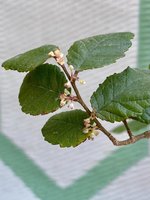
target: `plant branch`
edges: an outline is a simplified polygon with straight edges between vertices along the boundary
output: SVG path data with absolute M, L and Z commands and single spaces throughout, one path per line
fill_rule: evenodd
M 121 146 L 131 144 L 136 142 L 140 140 L 146 138 L 144 139 L 149 139 L 150 137 L 150 131 L 145 131 L 145 132 L 140 134 L 136 136 L 133 136 L 132 139 L 128 139 L 123 141 L 117 141 L 117 143 L 112 143 L 117 146 Z
M 65 65 L 60 65 L 65 73 L 67 77 L 69 80 L 70 82 L 71 78 L 71 77 L 66 68 Z
M 91 112 L 84 102 L 80 94 L 76 85 L 75 80 L 73 82 L 72 78 L 68 72 L 65 66 L 66 65 L 61 65 L 61 66 L 65 73 L 67 77 L 71 83 L 72 86 L 75 92 L 78 99 L 78 101 L 86 111 L 90 117 L 91 113 Z M 77 75 L 77 72 L 76 73 Z
M 130 139 L 134 138 L 133 137 L 132 133 L 130 129 L 126 120 L 123 121 L 123 122 L 128 134 Z
M 147 138 L 147 139 L 150 138 L 150 131 L 147 131 L 143 133 L 136 136 L 133 136 L 131 131 L 129 127 L 128 126 L 127 122 L 125 119 L 123 122 L 127 130 L 127 132 L 130 138 L 126 140 L 120 141 L 119 141 L 109 132 L 105 129 L 96 117 L 93 118 L 95 119 L 93 119 L 97 126 L 99 130 L 103 132 L 111 141 L 115 146 L 121 146 L 131 144 L 136 142 L 142 139 Z M 73 79 L 72 81 L 72 75 L 71 77 L 67 70 L 65 66 L 66 65 L 60 65 L 62 68 L 67 77 L 71 83 L 72 86 L 76 94 L 78 100 L 77 100 L 82 106 L 90 117 L 94 113 L 90 111 L 90 110 L 84 102 L 75 83 L 76 79 Z M 77 71 L 76 74 L 77 76 Z

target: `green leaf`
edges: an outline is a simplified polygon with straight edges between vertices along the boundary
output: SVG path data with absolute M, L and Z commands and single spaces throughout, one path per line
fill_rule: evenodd
M 68 63 L 69 65 L 73 65 L 76 70 L 79 71 L 95 68 L 99 68 L 112 63 L 116 62 L 116 60 L 126 55 L 123 53 L 126 52 L 131 45 L 131 41 L 130 41 L 133 37 L 134 36 L 132 33 L 128 32 L 124 32 L 122 33 L 116 33 L 101 35 L 99 35 L 91 37 L 81 40 L 77 41 L 72 45 L 68 51 L 67 60 L 68 58 Z
M 150 78 L 149 71 L 146 72 L 138 69 L 133 69 L 128 67 L 127 69 L 126 69 L 122 72 L 118 74 L 115 74 L 107 78 L 103 83 L 99 85 L 98 89 L 93 94 L 91 98 L 91 104 L 96 113 L 96 114 L 100 119 L 112 122 L 118 121 L 122 121 L 129 118 L 132 118 L 142 122 L 149 123 L 150 121 L 150 117 L 147 121 L 143 115 L 148 111 L 146 110 L 150 108 Z
M 59 143 L 60 147 L 69 147 L 73 146 L 74 147 L 85 141 L 88 137 L 90 135 L 82 133 L 84 132 L 83 131 L 84 125 L 83 120 L 89 117 L 88 116 L 85 111 L 79 110 L 75 110 L 71 111 L 65 112 L 55 115 L 49 119 L 42 129 L 42 133 L 46 141 L 55 145 Z
M 20 89 L 19 98 L 20 104 L 22 107 L 22 111 L 26 113 L 28 113 L 32 115 L 45 114 L 52 112 L 56 110 L 60 107 L 60 94 L 64 93 L 64 84 L 67 81 L 64 75 L 57 66 L 49 64 L 42 64 L 32 71 L 28 73 L 24 79 L 24 80 Z
M 140 121 L 143 122 L 147 123 L 148 125 L 150 122 L 150 107 L 149 107 L 147 108 L 146 108 L 141 116 L 140 118 L 139 116 Z M 136 119 L 136 118 L 135 117 L 135 119 Z
M 59 48 L 58 47 L 54 45 L 46 45 L 39 47 L 26 52 L 18 55 L 7 60 L 2 64 L 2 68 L 3 66 L 7 71 L 8 69 L 15 70 L 16 70 L 20 72 L 25 72 L 30 71 L 34 69 L 38 66 L 44 63 L 50 56 L 47 54 L 51 51 L 54 51 Z

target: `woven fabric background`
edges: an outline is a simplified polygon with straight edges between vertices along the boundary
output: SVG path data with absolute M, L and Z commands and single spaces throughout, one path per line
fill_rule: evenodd
M 103 200 L 107 198 L 111 200 L 131 200 L 135 199 L 140 200 L 146 200 L 150 199 L 149 187 L 150 181 L 150 170 L 149 145 L 148 141 L 143 141 L 131 146 L 122 148 L 114 147 L 102 133 L 93 141 L 89 141 L 76 148 L 64 149 L 60 149 L 59 146 L 53 146 L 44 141 L 40 129 L 51 115 L 35 117 L 22 113 L 18 101 L 18 97 L 19 87 L 25 74 L 12 71 L 6 71 L 1 68 L 0 73 L 0 129 L 1 133 L 0 138 L 0 199 L 3 200 L 72 200 Z M 149 65 L 149 59 L 148 55 L 150 47 L 147 39 L 149 32 L 149 14 L 150 2 L 147 0 L 140 1 L 134 0 L 104 0 L 95 0 L 91 1 L 83 0 L 78 1 L 68 0 L 63 1 L 59 0 L 52 1 L 48 0 L 33 0 L 29 1 L 21 0 L 0 0 L 1 9 L 0 10 L 0 61 L 1 63 L 6 59 L 20 53 L 44 44 L 57 44 L 65 54 L 70 45 L 76 40 L 91 36 L 105 33 L 127 31 L 133 32 L 135 35 L 132 46 L 126 54 L 126 57 L 121 59 L 116 63 L 104 68 L 95 70 L 89 70 L 80 74 L 81 79 L 86 80 L 86 85 L 79 86 L 84 99 L 87 103 L 92 93 L 98 86 L 107 76 L 116 72 L 120 72 L 128 66 L 135 67 Z M 107 130 L 112 130 L 117 124 L 102 123 L 107 126 Z M 126 138 L 126 133 L 116 136 L 121 139 Z M 79 108 L 78 104 L 74 104 L 76 108 Z

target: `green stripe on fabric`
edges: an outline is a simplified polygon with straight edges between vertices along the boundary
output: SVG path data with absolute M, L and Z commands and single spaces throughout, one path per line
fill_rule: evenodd
M 32 191 L 38 197 L 43 200 L 49 199 L 47 198 L 53 196 L 57 197 L 54 199 L 61 199 L 61 195 L 60 190 L 55 184 L 53 181 L 48 178 L 45 174 L 32 160 L 27 157 L 23 151 L 11 142 L 7 137 L 2 134 L 0 134 L 0 159 L 13 170 L 13 171 Z
M 72 185 L 71 187 L 67 188 L 66 195 L 66 200 L 72 199 L 73 200 L 86 200 L 93 196 L 96 192 L 101 190 L 105 188 L 107 186 L 124 172 L 134 165 L 136 165 L 138 161 L 139 161 L 148 155 L 148 144 L 146 140 L 143 140 L 136 144 L 125 147 L 119 148 L 109 156 L 100 162 L 99 163 L 98 165 L 88 172 L 85 176 L 81 178 Z M 71 195 L 74 194 L 74 196 Z
M 109 156 L 103 160 L 99 162 L 97 166 L 94 167 L 86 173 L 86 175 L 80 178 L 72 185 L 65 189 L 63 189 L 58 186 L 49 178 L 45 174 L 33 161 L 28 158 L 22 150 L 17 147 L 4 135 L 0 134 L 0 157 L 4 163 L 10 167 L 16 175 L 20 177 L 20 178 L 33 192 L 36 196 L 42 200 L 48 200 L 46 199 L 55 200 L 59 199 L 64 200 L 87 200 L 91 198 L 94 194 L 105 187 L 124 172 L 143 158 L 148 155 L 148 144 L 147 140 L 143 140 L 136 144 L 125 147 L 119 148 Z
M 148 67 L 150 63 L 150 1 L 148 0 L 142 0 L 140 1 L 139 12 L 139 41 L 138 58 L 138 67 L 143 68 Z

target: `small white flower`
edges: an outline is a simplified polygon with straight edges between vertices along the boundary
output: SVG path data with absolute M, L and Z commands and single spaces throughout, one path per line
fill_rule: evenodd
M 95 135 L 93 131 L 90 135 L 90 137 L 94 138 Z
M 75 68 L 71 65 L 68 66 L 71 71 L 75 70 L 73 69 Z
M 64 57 L 63 53 L 60 53 L 59 57 L 62 58 Z
M 62 52 L 58 49 L 57 48 L 54 52 L 55 55 L 58 59 L 60 57 L 61 53 Z
M 82 84 L 86 84 L 86 81 L 84 80 L 79 80 L 79 83 Z
M 86 123 L 90 123 L 90 118 L 86 118 L 88 119 L 84 119 L 85 124 Z
M 48 53 L 48 56 L 53 57 L 55 56 L 54 52 L 52 51 Z
M 89 140 L 93 140 L 94 138 L 95 135 L 96 137 L 99 133 L 98 129 L 97 131 L 97 126 L 95 122 L 92 121 L 91 117 L 90 117 L 86 119 L 84 119 L 84 126 L 83 133 L 88 133 L 88 138 Z
M 83 131 L 84 134 L 87 134 L 89 132 L 88 128 L 84 128 Z
M 74 109 L 74 104 L 72 103 L 71 102 L 69 106 L 67 106 L 71 109 Z
M 66 96 L 70 95 L 70 93 L 65 87 L 64 92 L 64 93 Z
M 84 123 L 84 125 L 86 128 L 90 128 L 92 126 L 88 123 Z
M 62 107 L 67 103 L 65 99 L 62 99 L 60 103 L 61 108 Z
M 71 84 L 70 81 L 67 82 L 63 85 L 67 88 L 71 88 Z
M 99 131 L 98 130 L 94 130 L 94 134 L 96 137 L 99 133 Z
M 96 127 L 96 123 L 95 122 L 90 126 L 94 128 Z

